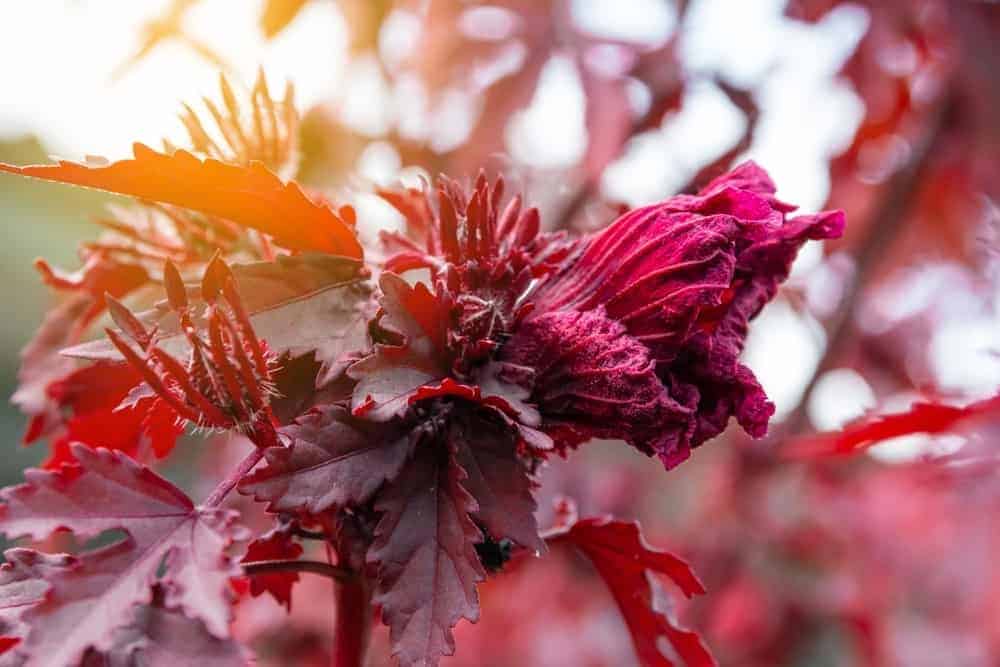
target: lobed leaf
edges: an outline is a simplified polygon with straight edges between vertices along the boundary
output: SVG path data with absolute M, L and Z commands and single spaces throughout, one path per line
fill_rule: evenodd
M 526 548 L 539 553 L 545 551 L 545 545 L 539 534 L 534 512 L 538 508 L 532 493 L 534 485 L 518 455 L 515 433 L 494 422 L 483 419 L 466 419 L 451 426 L 451 438 L 457 464 L 464 470 L 467 476 L 462 483 L 475 500 L 478 506 L 473 515 L 494 539 L 507 538 Z
M 451 629 L 462 617 L 474 622 L 480 617 L 476 584 L 486 577 L 474 546 L 482 537 L 469 515 L 477 510 L 476 502 L 461 484 L 467 475 L 447 453 L 429 446 L 421 448 L 421 454 L 412 459 L 394 484 L 380 494 L 375 507 L 382 513 L 367 560 L 377 566 L 378 580 L 374 601 L 381 606 L 383 618 L 389 627 L 393 653 L 402 667 L 435 665 L 442 655 L 452 655 L 456 649 Z
M 147 667 L 173 667 L 181 665 L 197 665 L 201 667 L 246 667 L 251 662 L 246 650 L 235 640 L 217 638 L 207 631 L 204 624 L 168 609 L 162 604 L 161 595 L 157 595 L 153 604 L 138 608 L 131 623 L 117 631 L 112 648 L 104 654 L 91 651 L 83 663 L 84 667 L 115 667 L 138 664 Z
M 110 530 L 124 530 L 128 536 L 108 546 L 87 551 L 72 559 L 65 568 L 46 578 L 51 588 L 44 601 L 27 612 L 23 619 L 30 629 L 22 645 L 30 665 L 76 664 L 90 646 L 102 651 L 111 647 L 114 631 L 128 623 L 135 605 L 150 602 L 152 585 L 158 581 L 165 591 L 165 604 L 205 623 L 209 632 L 218 637 L 227 637 L 230 616 L 229 579 L 240 571 L 224 554 L 229 544 L 243 536 L 232 512 L 195 506 L 185 494 L 163 478 L 119 452 L 74 445 L 73 454 L 80 463 L 67 465 L 57 472 L 26 470 L 27 483 L 3 490 L 0 530 L 10 537 L 27 536 L 39 541 L 57 530 L 70 530 L 82 541 Z

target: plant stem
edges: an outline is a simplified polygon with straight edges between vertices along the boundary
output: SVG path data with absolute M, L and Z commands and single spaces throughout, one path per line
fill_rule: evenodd
M 371 593 L 368 580 L 363 577 L 355 577 L 348 580 L 338 581 L 336 597 L 333 667 L 363 667 L 372 629 L 373 614 L 371 606 Z
M 354 572 L 325 562 L 288 559 L 277 559 L 273 560 L 253 561 L 242 563 L 242 567 L 247 575 L 253 575 L 277 572 L 308 572 L 328 577 L 339 582 L 350 583 L 357 578 Z
M 256 447 L 243 460 L 212 492 L 206 499 L 203 504 L 204 507 L 217 507 L 248 472 L 260 461 L 263 456 L 263 448 Z

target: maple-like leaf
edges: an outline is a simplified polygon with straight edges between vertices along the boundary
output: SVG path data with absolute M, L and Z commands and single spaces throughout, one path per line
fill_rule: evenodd
M 412 436 L 400 428 L 379 425 L 353 418 L 346 409 L 337 405 L 323 405 L 278 431 L 290 440 L 288 447 L 272 447 L 265 451 L 267 466 L 254 472 L 241 482 L 239 491 L 270 502 L 269 510 L 273 512 L 305 511 L 319 513 L 334 507 L 356 506 L 367 503 L 385 481 L 395 479 L 411 453 L 415 444 Z
M 302 546 L 293 540 L 290 530 L 279 527 L 261 536 L 249 543 L 245 556 L 241 559 L 242 563 L 267 560 L 288 559 L 295 559 L 303 554 Z M 285 606 L 291 612 L 291 588 L 299 579 L 299 575 L 296 571 L 268 573 L 255 574 L 250 577 L 250 591 L 252 596 L 256 597 L 269 592 L 278 603 Z
M 369 561 L 377 566 L 378 580 L 374 601 L 381 606 L 383 619 L 389 626 L 393 652 L 402 667 L 436 665 L 441 656 L 454 654 L 455 644 L 451 629 L 462 618 L 475 622 L 480 615 L 476 585 L 486 577 L 474 545 L 481 540 L 481 534 L 469 515 L 477 510 L 477 504 L 462 485 L 465 473 L 444 448 L 421 442 L 420 454 L 412 459 L 394 484 L 378 496 L 375 507 L 382 513 L 368 557 Z
M 229 579 L 240 571 L 224 554 L 231 541 L 243 537 L 233 513 L 215 508 L 198 508 L 174 485 L 121 453 L 75 445 L 72 451 L 79 463 L 67 465 L 58 471 L 27 470 L 27 483 L 3 490 L 0 529 L 10 537 L 27 536 L 41 541 L 57 530 L 71 530 L 82 542 L 110 530 L 124 530 L 128 536 L 108 546 L 83 552 L 63 569 L 48 578 L 51 588 L 44 601 L 27 612 L 23 619 L 30 629 L 22 645 L 30 665 L 55 665 L 75 663 L 90 646 L 102 651 L 111 647 L 113 631 L 129 622 L 134 605 L 150 602 L 153 582 L 160 582 L 165 592 L 165 604 L 205 623 L 212 635 L 226 637 L 230 618 Z
M 29 549 L 14 548 L 4 552 L 5 563 L 0 568 L 0 654 L 5 653 L 20 642 L 28 630 L 21 621 L 22 616 L 32 607 L 43 602 L 51 586 L 46 580 L 60 569 L 65 567 L 72 561 L 72 557 L 65 554 L 48 555 Z
M 661 650 L 659 643 L 665 639 L 686 667 L 710 667 L 717 664 L 696 633 L 680 628 L 663 612 L 658 609 L 654 575 L 665 575 L 688 597 L 706 592 L 704 587 L 686 562 L 669 553 L 653 549 L 646 544 L 637 523 L 612 520 L 609 516 L 570 521 L 549 537 L 551 544 L 565 543 L 573 546 L 590 561 L 607 585 L 621 612 L 632 637 L 640 661 L 646 667 L 671 667 L 675 664 Z
M 845 455 L 853 454 L 892 438 L 920 434 L 934 435 L 952 432 L 983 420 L 996 419 L 1000 412 L 1000 395 L 962 406 L 957 406 L 936 402 L 915 402 L 904 412 L 866 417 L 853 422 L 840 431 L 816 434 L 793 443 L 787 454 L 792 458 L 806 458 Z
M 134 158 L 95 166 L 64 161 L 54 165 L 15 166 L 0 163 L 0 171 L 91 188 L 177 206 L 228 219 L 236 223 L 271 235 L 277 243 L 292 250 L 317 251 L 360 259 L 364 254 L 351 226 L 327 204 L 314 202 L 296 183 L 285 183 L 258 162 L 246 167 L 226 164 L 213 159 L 202 160 L 182 149 L 168 156 L 136 142 L 134 146 Z
M 244 667 L 252 663 L 245 648 L 233 639 L 220 639 L 208 632 L 203 623 L 166 608 L 163 603 L 161 590 L 157 590 L 154 596 L 154 603 L 137 609 L 130 624 L 121 628 L 116 632 L 112 648 L 104 654 L 91 650 L 83 661 L 83 667 L 131 667 L 138 664 L 147 667 L 174 667 L 186 665 L 197 665 L 201 667 Z

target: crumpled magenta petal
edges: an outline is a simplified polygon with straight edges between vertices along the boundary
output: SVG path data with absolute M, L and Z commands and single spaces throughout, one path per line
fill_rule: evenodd
M 673 398 L 656 374 L 656 363 L 645 346 L 628 334 L 624 325 L 607 317 L 602 307 L 585 312 L 567 311 L 551 312 L 525 322 L 505 348 L 505 361 L 534 369 L 534 399 L 545 419 L 546 430 L 555 436 L 561 448 L 575 445 L 594 437 L 623 438 L 645 452 L 659 454 L 666 463 L 691 436 L 693 405 L 683 405 Z
M 774 409 L 750 369 L 739 363 L 750 321 L 776 293 L 806 240 L 839 237 L 845 218 L 840 211 L 788 218 L 786 214 L 795 208 L 776 199 L 774 185 L 764 170 L 750 162 L 713 181 L 697 195 L 682 195 L 629 212 L 587 240 L 581 250 L 533 293 L 534 310 L 503 349 L 504 358 L 525 365 L 538 364 L 531 395 L 542 410 L 543 425 L 560 446 L 572 446 L 589 437 L 619 437 L 660 456 L 669 467 L 686 458 L 689 449 L 722 432 L 732 416 L 754 438 L 764 435 Z M 599 365 L 615 323 L 629 342 L 630 362 L 617 371 Z M 595 386 L 595 373 L 601 377 L 602 388 L 620 401 L 615 419 L 595 410 L 594 395 L 573 388 Z M 654 362 L 647 375 L 637 374 L 634 364 L 643 355 Z M 664 404 L 678 407 L 657 412 L 649 401 L 654 394 Z M 587 327 L 574 327 L 587 312 Z M 642 376 L 641 390 L 630 385 Z M 566 349 L 561 352 L 552 340 L 558 339 Z

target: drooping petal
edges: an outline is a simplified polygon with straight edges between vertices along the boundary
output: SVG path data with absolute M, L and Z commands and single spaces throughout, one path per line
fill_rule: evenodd
M 623 324 L 608 317 L 603 307 L 588 311 L 556 311 L 531 319 L 522 326 L 505 348 L 506 361 L 535 369 L 533 398 L 544 418 L 543 428 L 555 437 L 560 447 L 572 446 L 593 438 L 620 438 L 649 453 L 656 453 L 666 462 L 675 461 L 679 452 L 686 452 L 693 429 L 691 395 L 672 396 L 656 373 L 656 364 L 647 348 L 629 334 Z
M 731 416 L 753 437 L 764 436 L 773 408 L 751 371 L 739 362 L 751 319 L 773 298 L 804 241 L 839 236 L 845 223 L 841 211 L 786 218 L 793 208 L 775 198 L 775 187 L 763 169 L 749 162 L 709 184 L 699 195 L 680 195 L 660 203 L 631 211 L 585 241 L 584 246 L 532 294 L 534 309 L 503 348 L 502 355 L 519 365 L 541 364 L 532 392 L 559 446 L 573 446 L 589 434 L 623 438 L 649 452 L 656 451 L 669 467 L 686 458 L 687 451 L 724 430 Z M 611 419 L 612 409 L 596 410 L 579 396 L 567 398 L 581 386 L 595 386 L 594 375 L 602 376 L 603 397 L 630 396 L 616 405 L 620 419 Z M 631 363 L 594 371 L 611 340 L 595 342 L 594 337 L 628 335 Z M 637 373 L 640 348 L 655 364 L 655 372 Z M 665 396 L 668 409 L 654 409 L 646 398 L 658 392 Z M 573 326 L 580 313 L 594 313 L 590 328 Z M 643 391 L 620 391 L 641 376 Z M 598 323 L 602 318 L 623 328 L 620 333 Z

